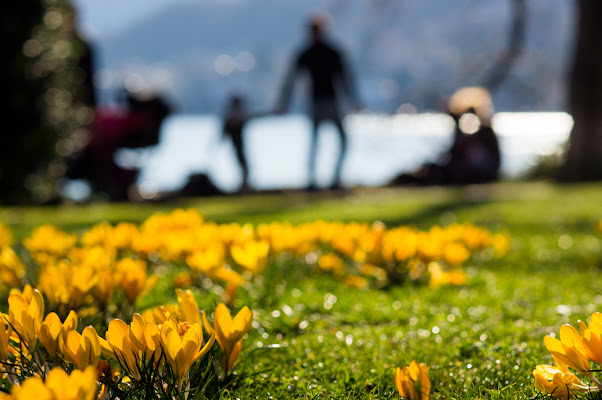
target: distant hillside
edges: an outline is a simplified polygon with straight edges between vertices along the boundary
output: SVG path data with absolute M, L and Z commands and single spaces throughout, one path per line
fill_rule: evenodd
M 505 46 L 510 14 L 509 1 L 495 0 L 246 0 L 221 4 L 217 2 L 175 5 L 110 37 L 99 38 L 98 45 L 101 72 L 99 77 L 105 99 L 119 86 L 126 82 L 133 87 L 152 86 L 164 89 L 183 112 L 207 113 L 220 111 L 226 97 L 232 90 L 245 93 L 255 108 L 265 109 L 272 106 L 293 52 L 303 43 L 305 19 L 310 12 L 321 7 L 329 11 L 334 19 L 332 38 L 346 50 L 364 102 L 371 109 L 392 112 L 402 103 L 412 103 L 421 110 L 435 107 L 441 98 L 460 86 L 479 83 Z M 572 4 L 563 0 L 530 0 L 527 49 L 506 84 L 494 95 L 497 107 L 504 110 L 559 110 L 564 106 L 564 72 L 569 58 L 572 35 Z

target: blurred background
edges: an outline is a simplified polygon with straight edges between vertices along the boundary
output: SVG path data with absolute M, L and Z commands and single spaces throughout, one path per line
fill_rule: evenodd
M 305 28 L 308 16 L 318 8 L 330 14 L 329 38 L 344 51 L 362 103 L 363 112 L 351 114 L 344 120 L 350 142 L 341 180 L 347 186 L 384 186 L 402 172 L 417 168 L 422 162 L 433 160 L 450 146 L 453 121 L 443 113 L 442 101 L 463 86 L 483 86 L 489 90 L 496 110 L 491 123 L 498 136 L 502 156 L 501 179 L 520 179 L 540 161 L 553 166 L 565 163 L 566 142 L 579 125 L 575 120 L 575 75 L 580 43 L 586 47 L 581 53 L 590 54 L 590 75 L 580 75 L 593 88 L 601 84 L 591 76 L 600 75 L 587 40 L 597 28 L 583 19 L 584 10 L 593 15 L 601 13 L 595 1 L 535 0 L 279 0 L 73 0 L 28 1 L 13 6 L 2 18 L 6 50 L 13 59 L 3 75 L 8 92 L 1 105 L 9 128 L 4 132 L 10 144 L 3 149 L 0 176 L 4 203 L 47 202 L 62 198 L 84 200 L 99 191 L 75 174 L 65 179 L 68 163 L 92 141 L 90 130 L 99 109 L 149 107 L 141 102 L 158 97 L 168 111 L 155 122 L 155 140 L 119 146 L 110 152 L 118 168 L 136 172 L 128 178 L 137 184 L 135 198 L 153 198 L 188 186 L 193 194 L 236 193 L 242 179 L 231 144 L 221 139 L 222 115 L 230 94 L 243 94 L 249 111 L 261 114 L 245 127 L 251 186 L 256 190 L 305 188 L 308 179 L 306 170 L 310 123 L 304 112 L 304 86 L 296 91 L 288 114 L 272 116 L 283 81 L 306 37 Z M 330 180 L 338 144 L 332 127 L 326 124 L 320 137 L 317 180 L 325 185 Z M 89 79 L 94 96 L 81 93 Z M 590 98 L 591 114 L 597 110 L 599 100 Z M 133 198 L 131 191 L 107 198 Z M 593 178 L 576 171 L 570 179 Z M 599 167 L 589 165 L 581 169 L 593 170 Z
M 74 0 L 74 4 L 79 11 L 81 29 L 99 51 L 95 79 L 101 101 L 112 101 L 116 90 L 124 86 L 133 91 L 153 88 L 163 91 L 176 102 L 179 112 L 189 114 L 221 113 L 226 95 L 232 91 L 249 93 L 249 106 L 265 109 L 273 107 L 286 70 L 290 66 L 292 54 L 304 43 L 306 18 L 316 9 L 326 10 L 331 16 L 330 36 L 346 53 L 353 70 L 364 105 L 372 111 L 391 113 L 407 102 L 422 111 L 435 109 L 441 100 L 461 86 L 482 84 L 508 46 L 514 15 L 514 2 L 509 0 L 432 0 L 425 2 L 410 0 L 283 0 L 191 0 L 149 0 L 117 1 Z M 565 81 L 572 46 L 575 4 L 564 0 L 528 0 L 524 45 L 509 77 L 494 95 L 497 111 L 560 111 L 566 108 Z

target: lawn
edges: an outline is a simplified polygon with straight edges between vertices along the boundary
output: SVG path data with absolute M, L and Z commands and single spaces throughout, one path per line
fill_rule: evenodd
M 243 343 L 241 354 L 229 380 L 208 390 L 209 398 L 272 399 L 399 399 L 394 380 L 395 368 L 417 360 L 428 365 L 432 399 L 527 399 L 542 395 L 534 387 L 532 372 L 538 364 L 554 364 L 542 341 L 545 335 L 557 336 L 563 323 L 578 327 L 578 320 L 588 321 L 593 312 L 602 310 L 602 237 L 596 229 L 602 216 L 602 187 L 594 184 L 562 186 L 544 183 L 502 183 L 491 185 L 456 188 L 358 189 L 342 194 L 298 192 L 181 200 L 168 203 L 68 205 L 52 207 L 0 209 L 0 221 L 9 226 L 18 242 L 29 236 L 34 227 L 49 223 L 70 232 L 81 233 L 100 221 L 140 223 L 155 212 L 168 212 L 176 208 L 195 209 L 208 220 L 221 224 L 233 222 L 257 224 L 276 221 L 298 224 L 317 220 L 382 222 L 389 228 L 407 224 L 426 231 L 435 225 L 469 222 L 495 232 L 505 232 L 511 239 L 511 251 L 502 257 L 472 257 L 462 266 L 468 277 L 464 285 L 433 288 L 413 281 L 362 289 L 343 284 L 332 275 L 315 270 L 309 275 L 295 258 L 273 261 L 253 284 L 242 287 L 232 305 L 237 310 L 246 305 L 254 311 L 254 323 Z M 136 311 L 177 300 L 170 281 L 183 267 L 176 262 L 147 296 L 136 301 Z M 199 306 L 212 311 L 223 293 L 219 288 L 202 286 L 193 290 Z

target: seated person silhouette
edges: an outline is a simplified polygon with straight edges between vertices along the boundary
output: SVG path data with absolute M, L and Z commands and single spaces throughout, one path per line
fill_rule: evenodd
M 93 121 L 90 130 L 91 135 L 89 143 L 79 151 L 73 154 L 67 162 L 68 166 L 66 176 L 71 179 L 84 179 L 88 181 L 93 190 L 98 190 L 105 193 L 110 200 L 127 200 L 130 186 L 136 182 L 139 171 L 135 169 L 124 168 L 118 165 L 115 160 L 115 153 L 121 148 L 143 148 L 157 145 L 159 141 L 160 129 L 164 120 L 171 112 L 171 107 L 163 97 L 157 94 L 135 95 L 128 92 L 121 92 L 120 97 L 125 106 L 115 107 L 100 106 L 96 108 Z
M 454 93 L 447 102 L 447 112 L 453 119 L 455 123 L 453 142 L 451 146 L 440 158 L 437 163 L 427 163 L 414 172 L 403 174 L 393 180 L 393 184 L 411 183 L 430 184 L 465 184 L 490 182 L 498 179 L 501 161 L 499 143 L 490 123 L 493 112 L 493 105 L 488 91 L 481 87 L 465 87 Z

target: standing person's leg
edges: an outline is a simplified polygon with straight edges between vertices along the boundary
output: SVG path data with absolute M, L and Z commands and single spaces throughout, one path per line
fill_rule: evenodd
M 312 126 L 311 137 L 310 150 L 308 162 L 308 190 L 314 190 L 317 188 L 316 169 L 317 150 L 318 140 L 318 129 L 321 121 L 317 118 L 313 118 L 312 121 L 313 125 Z
M 232 135 L 232 143 L 233 143 L 238 161 L 241 168 L 242 175 L 242 179 L 241 190 L 244 190 L 248 188 L 248 182 L 249 170 L 247 160 L 245 154 L 244 144 L 242 134 L 238 135 Z
M 335 168 L 335 172 L 333 182 L 331 188 L 335 189 L 341 187 L 341 174 L 344 161 L 346 157 L 347 149 L 347 136 L 345 132 L 340 117 L 333 120 L 337 131 L 339 135 L 340 143 L 340 149 L 339 156 L 336 163 Z

